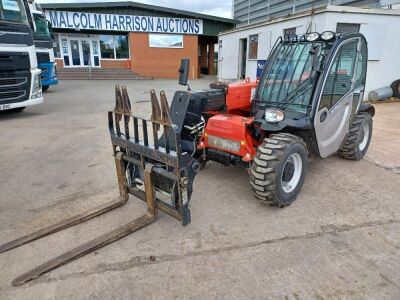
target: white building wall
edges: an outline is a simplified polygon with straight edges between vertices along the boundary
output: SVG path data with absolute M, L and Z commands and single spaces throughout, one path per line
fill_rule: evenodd
M 385 86 L 389 86 L 393 81 L 400 78 L 400 40 L 399 36 L 400 24 L 400 15 L 387 15 L 356 13 L 329 12 L 325 12 L 314 15 L 312 31 L 322 32 L 326 30 L 336 31 L 336 23 L 356 23 L 361 24 L 359 31 L 365 35 L 368 43 L 369 53 L 369 58 L 365 98 L 367 98 L 369 91 Z M 305 33 L 310 22 L 310 17 L 301 17 L 296 19 L 290 19 L 254 28 L 235 31 L 227 34 L 221 34 L 219 38 L 222 43 L 222 54 L 219 58 L 219 72 L 218 76 L 220 80 L 231 81 L 236 81 L 239 77 L 239 39 L 246 38 L 250 35 L 255 34 L 259 34 L 258 47 L 258 56 L 256 61 L 247 59 L 246 70 L 246 77 L 250 77 L 252 80 L 256 80 L 257 60 L 263 60 L 267 59 L 270 51 L 278 37 L 283 35 L 283 30 L 287 28 L 296 27 L 297 34 L 301 34 Z

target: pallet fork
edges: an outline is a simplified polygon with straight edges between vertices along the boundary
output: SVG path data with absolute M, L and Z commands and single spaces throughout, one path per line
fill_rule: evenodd
M 48 261 L 15 278 L 11 283 L 15 286 L 19 286 L 65 264 L 122 238 L 148 225 L 154 221 L 159 210 L 180 221 L 184 227 L 190 222 L 190 212 L 189 205 L 193 181 L 200 168 L 199 164 L 187 153 L 182 153 L 181 148 L 180 129 L 171 121 L 167 99 L 164 92 L 160 92 L 160 104 L 154 90 L 150 90 L 152 113 L 150 120 L 132 115 L 129 97 L 125 85 L 121 88 L 117 85 L 115 89 L 116 103 L 114 111 L 108 113 L 109 128 L 115 161 L 120 195 L 120 199 L 111 201 L 98 207 L 14 240 L 0 246 L 0 252 L 4 252 L 20 246 L 45 236 L 75 225 L 112 210 L 125 204 L 131 194 L 147 203 L 147 212 L 142 216 L 120 227 L 102 235 Z M 150 139 L 148 132 L 152 132 Z M 158 132 L 162 132 L 160 138 Z

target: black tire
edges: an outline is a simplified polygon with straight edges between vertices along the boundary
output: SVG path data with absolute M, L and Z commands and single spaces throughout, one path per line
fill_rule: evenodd
M 304 181 L 308 163 L 308 156 L 305 142 L 299 137 L 295 135 L 283 133 L 274 134 L 264 140 L 264 141 L 258 148 L 257 153 L 252 164 L 250 172 L 250 181 L 255 197 L 263 203 L 275 206 L 281 207 L 289 205 L 295 200 L 300 191 Z M 294 176 L 296 168 L 294 166 L 292 177 L 288 174 L 289 158 L 293 159 L 293 153 L 297 160 L 297 165 L 301 167 L 299 178 L 292 191 L 283 186 L 288 182 L 286 180 L 284 184 L 284 176 L 289 176 L 288 180 Z M 300 163 L 298 157 L 301 158 Z M 292 163 L 293 166 L 296 164 Z
M 390 88 L 391 87 L 393 91 L 393 96 L 399 98 L 400 98 L 400 79 L 395 81 L 391 84 Z
M 16 113 L 24 111 L 26 107 L 17 107 L 19 108 L 14 108 L 10 110 L 11 112 Z
M 356 115 L 350 126 L 349 131 L 343 142 L 341 147 L 338 152 L 340 156 L 346 159 L 353 160 L 359 160 L 363 158 L 367 151 L 370 143 L 373 127 L 372 117 L 369 113 L 363 112 Z M 365 132 L 366 126 L 368 127 L 368 133 Z M 364 140 L 365 137 L 368 140 Z
M 44 92 L 48 90 L 49 89 L 49 85 L 45 85 L 43 86 L 42 87 L 42 91 Z

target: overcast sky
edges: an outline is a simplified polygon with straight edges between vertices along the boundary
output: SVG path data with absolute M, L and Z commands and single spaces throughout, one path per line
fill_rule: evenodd
M 161 6 L 178 9 L 207 14 L 213 15 L 221 17 L 232 18 L 232 0 L 137 0 L 136 2 L 144 3 L 148 4 Z M 75 2 L 101 2 L 124 1 L 122 0 L 36 0 L 40 3 L 52 3 Z

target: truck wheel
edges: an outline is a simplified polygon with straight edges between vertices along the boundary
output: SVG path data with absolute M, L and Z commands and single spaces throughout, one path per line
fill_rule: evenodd
M 252 164 L 250 174 L 250 181 L 255 197 L 267 204 L 281 207 L 289 205 L 295 200 L 302 187 L 308 163 L 308 156 L 305 142 L 299 137 L 295 135 L 283 133 L 274 134 L 264 140 L 264 141 L 258 148 L 257 153 Z
M 42 91 L 44 92 L 48 90 L 49 89 L 49 85 L 45 85 L 43 86 L 42 87 Z
M 350 124 L 349 132 L 346 137 L 341 147 L 338 152 L 340 156 L 346 159 L 353 160 L 359 160 L 363 158 L 368 149 L 370 142 L 373 128 L 372 121 L 372 116 L 368 113 L 363 112 L 356 115 L 351 125 Z

